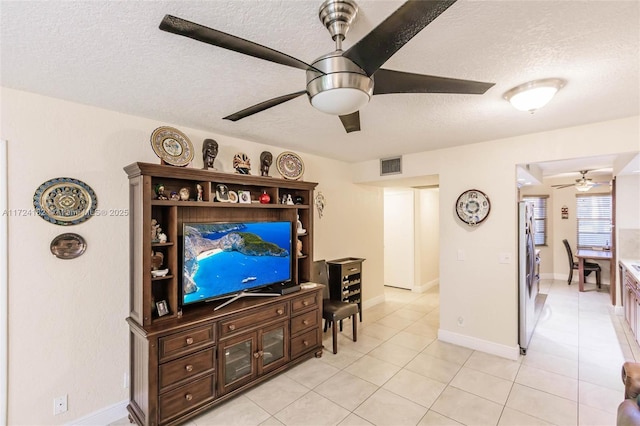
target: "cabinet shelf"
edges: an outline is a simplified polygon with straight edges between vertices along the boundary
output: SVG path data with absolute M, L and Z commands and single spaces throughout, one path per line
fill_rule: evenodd
M 154 247 L 166 247 L 173 246 L 174 244 L 173 242 L 157 243 L 153 243 L 152 241 L 151 246 Z
M 209 208 L 213 207 L 218 208 L 237 208 L 280 209 L 309 209 L 310 205 L 299 205 L 277 204 L 273 203 L 269 204 L 253 203 L 235 203 L 225 202 L 203 201 L 186 201 L 164 200 L 151 200 L 151 205 L 156 206 L 160 206 L 197 207 L 204 207 Z
M 174 278 L 174 275 L 165 275 L 167 276 L 157 277 L 151 277 L 151 281 L 159 281 L 168 280 Z

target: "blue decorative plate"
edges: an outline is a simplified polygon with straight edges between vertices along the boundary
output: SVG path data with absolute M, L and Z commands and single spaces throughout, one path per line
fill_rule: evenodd
M 74 225 L 85 221 L 93 215 L 97 207 L 97 198 L 92 188 L 85 183 L 77 179 L 61 177 L 49 180 L 40 185 L 34 194 L 33 201 L 34 207 L 37 213 L 45 220 L 54 224 L 61 225 Z

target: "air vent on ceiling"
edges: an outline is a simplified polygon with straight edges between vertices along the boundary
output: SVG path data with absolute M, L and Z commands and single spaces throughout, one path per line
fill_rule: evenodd
M 380 175 L 383 176 L 397 174 L 402 174 L 402 157 L 395 157 L 393 158 L 380 159 Z

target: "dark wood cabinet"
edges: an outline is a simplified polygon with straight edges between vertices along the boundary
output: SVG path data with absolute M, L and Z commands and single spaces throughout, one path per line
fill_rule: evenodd
M 225 300 L 182 307 L 180 287 L 181 263 L 179 248 L 183 222 L 291 221 L 294 248 L 296 238 L 302 241 L 302 253 L 293 252 L 292 276 L 295 285 L 310 281 L 313 255 L 313 217 L 312 206 L 314 183 L 141 163 L 135 163 L 125 168 L 129 177 L 130 207 L 130 315 L 127 319 L 130 331 L 130 402 L 127 408 L 131 419 L 140 425 L 168 425 L 179 424 L 250 387 L 311 357 L 322 355 L 322 285 L 306 284 L 300 291 L 286 295 L 239 299 L 226 306 L 220 306 Z M 257 200 L 264 191 L 271 196 L 271 204 L 250 203 L 244 204 L 214 202 L 216 184 L 225 184 L 231 190 L 249 192 L 252 200 Z M 164 185 L 166 195 L 188 187 L 194 195 L 197 184 L 202 188 L 202 201 L 155 200 L 154 187 Z M 156 242 L 151 239 L 152 219 L 156 220 L 167 237 L 166 241 Z M 152 277 L 152 264 L 160 259 L 169 272 L 165 277 Z M 277 203 L 285 193 L 302 200 L 304 204 L 292 205 Z M 158 312 L 156 304 L 165 300 L 167 312 Z M 305 230 L 301 235 L 296 233 L 298 219 Z
M 362 323 L 362 265 L 365 259 L 361 258 L 349 257 L 327 261 L 329 269 L 329 279 L 330 295 L 331 299 L 350 302 L 358 304 L 359 318 Z

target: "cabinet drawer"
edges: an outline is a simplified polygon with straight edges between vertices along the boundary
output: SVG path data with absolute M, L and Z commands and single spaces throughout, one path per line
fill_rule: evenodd
M 197 350 L 213 344 L 214 340 L 214 329 L 213 325 L 208 325 L 173 334 L 159 339 L 159 357 L 161 362 L 166 359 L 191 353 Z
M 318 321 L 318 316 L 317 309 L 303 314 L 296 316 L 291 319 L 291 334 L 294 335 L 302 331 L 312 327 L 317 327 Z
M 292 310 L 292 314 L 306 310 L 313 307 L 317 307 L 319 304 L 318 298 L 320 293 L 319 292 L 315 292 L 295 299 L 291 301 Z
M 263 307 L 252 313 L 251 311 L 245 314 L 221 321 L 220 324 L 220 337 L 223 338 L 248 329 L 254 327 L 256 327 L 272 320 L 286 318 L 288 315 L 287 303 L 283 302 L 266 307 Z
M 184 357 L 175 360 L 161 365 L 159 369 L 159 383 L 161 392 L 170 387 L 190 378 L 212 372 L 214 369 L 214 349 L 213 347 L 206 350 Z
M 319 330 L 315 329 L 310 331 L 292 339 L 291 342 L 291 357 L 292 359 L 306 352 L 312 348 L 316 347 L 319 343 L 318 331 Z
M 353 263 L 348 263 L 341 265 L 342 276 L 354 275 L 355 274 L 361 273 L 361 263 L 359 262 L 351 262 Z
M 159 411 L 160 423 L 164 423 L 179 415 L 188 411 L 205 402 L 214 398 L 214 379 L 212 374 L 203 378 L 164 394 L 159 397 Z

